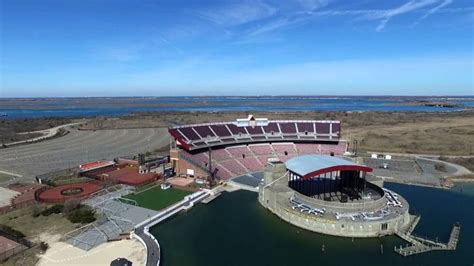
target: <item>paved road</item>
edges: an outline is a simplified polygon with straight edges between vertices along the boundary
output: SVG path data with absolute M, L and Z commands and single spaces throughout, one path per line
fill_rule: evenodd
M 146 128 L 142 129 L 124 129 L 112 130 L 80 131 L 76 129 L 71 129 L 70 133 L 64 136 L 36 143 L 29 144 L 0 149 L 0 171 L 5 171 L 21 175 L 27 178 L 32 178 L 37 175 L 57 170 L 73 167 L 85 162 L 103 159 L 112 159 L 121 156 L 131 155 L 165 146 L 169 143 L 169 136 L 166 128 Z
M 39 133 L 44 134 L 40 136 L 35 138 L 18 141 L 10 143 L 6 143 L 6 146 L 10 146 L 29 142 L 33 142 L 52 137 L 56 135 L 60 129 L 64 128 L 68 128 L 68 127 L 81 124 L 82 123 L 69 123 L 71 124 L 66 124 L 55 127 L 48 129 L 36 131 L 19 133 L 20 134 L 35 133 Z
M 141 227 L 136 229 L 135 230 L 135 234 L 141 238 L 145 243 L 147 248 L 147 255 L 146 266 L 155 266 L 159 265 L 160 257 L 160 248 L 152 238 L 148 235 L 144 233 L 144 226 Z

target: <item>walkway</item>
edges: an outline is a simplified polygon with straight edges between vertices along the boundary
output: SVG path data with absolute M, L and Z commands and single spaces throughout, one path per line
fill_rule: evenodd
M 411 244 L 411 246 L 401 247 L 403 246 L 393 248 L 396 252 L 403 256 L 408 256 L 418 254 L 435 250 L 455 250 L 458 242 L 460 230 L 460 224 L 454 224 L 450 236 L 450 238 L 447 244 L 422 238 L 420 237 L 414 236 L 408 233 L 398 232 L 396 234 L 403 239 Z
M 201 201 L 210 195 L 211 192 L 202 190 L 187 196 L 181 201 L 165 209 L 158 214 L 146 220 L 135 226 L 135 229 L 133 235 L 137 237 L 145 246 L 147 250 L 147 255 L 146 266 L 154 266 L 159 265 L 160 261 L 160 247 L 158 242 L 154 236 L 149 233 L 149 229 L 164 220 L 180 212 L 180 211 L 187 210 L 194 206 L 194 204 Z

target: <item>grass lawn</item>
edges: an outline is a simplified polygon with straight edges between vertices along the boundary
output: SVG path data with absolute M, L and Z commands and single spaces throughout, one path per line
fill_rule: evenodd
M 133 194 L 126 195 L 125 198 L 133 199 L 142 207 L 155 210 L 160 210 L 169 206 L 183 199 L 187 195 L 191 194 L 193 192 L 178 189 L 174 188 L 171 188 L 167 190 L 162 190 L 160 186 L 156 186 L 156 187 L 140 192 Z
M 26 238 L 34 242 L 39 243 L 38 237 L 40 234 L 45 235 L 61 235 L 76 228 L 72 223 L 60 214 L 52 214 L 49 216 L 43 216 L 33 217 L 32 215 L 34 207 L 27 207 L 1 215 L 0 216 L 0 224 L 7 225 L 25 234 Z M 35 265 L 38 260 L 38 255 L 42 252 L 37 245 L 30 249 L 12 256 L 6 261 L 0 263 L 2 265 Z M 49 205 L 42 204 L 37 207 L 43 209 Z
M 43 216 L 41 215 L 37 217 L 32 216 L 33 211 L 33 207 L 27 207 L 7 213 L 0 216 L 0 224 L 4 224 L 10 226 L 15 229 L 20 231 L 25 234 L 27 238 L 31 238 L 38 235 L 42 233 L 61 234 L 68 232 L 75 229 L 74 225 L 68 220 L 60 214 L 53 214 L 49 216 Z M 46 205 L 41 205 L 41 209 L 46 208 Z

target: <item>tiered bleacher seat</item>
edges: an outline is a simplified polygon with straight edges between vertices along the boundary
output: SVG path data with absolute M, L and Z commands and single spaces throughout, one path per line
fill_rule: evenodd
M 235 122 L 200 124 L 170 128 L 169 132 L 179 143 L 183 147 L 187 150 L 196 150 L 211 147 L 218 147 L 234 143 L 244 143 L 248 144 L 253 143 L 285 141 L 287 142 L 300 141 L 320 141 L 324 140 L 329 141 L 337 141 L 340 136 L 341 126 L 339 121 L 331 121 L 323 120 L 319 121 L 313 120 L 297 120 L 293 121 L 271 121 L 265 126 L 238 126 Z
M 211 156 L 214 160 L 220 160 L 218 161 L 229 159 L 231 158 L 231 155 L 225 150 L 227 149 L 216 149 L 218 150 L 213 150 Z
M 258 155 L 268 155 L 273 154 L 273 150 L 270 144 L 258 144 L 254 145 L 250 145 L 248 146 L 253 153 L 253 154 Z
M 283 162 L 285 162 L 293 158 L 294 157 L 298 156 L 298 154 L 294 153 L 292 154 L 285 155 L 283 154 L 278 155 L 278 158 Z
M 273 148 L 277 154 L 285 154 L 285 152 L 289 154 L 296 154 L 296 152 L 295 147 L 293 143 L 276 143 L 272 145 L 273 147 Z
M 282 133 L 285 134 L 295 134 L 296 132 L 296 128 L 295 123 L 279 123 L 280 128 Z
M 253 172 L 262 170 L 263 166 L 255 157 L 247 157 L 244 159 L 239 159 L 240 162 L 249 170 Z
M 278 124 L 276 123 L 270 123 L 266 126 L 264 126 L 262 127 L 265 132 L 265 133 L 270 134 L 273 132 L 276 134 L 280 134 L 281 133 L 278 127 Z
M 182 133 L 187 139 L 193 140 L 197 140 L 201 139 L 194 131 L 192 127 L 182 127 L 184 128 L 179 128 L 179 130 L 178 131 Z
M 233 174 L 226 169 L 220 165 L 215 168 L 216 169 L 218 169 L 217 174 L 220 177 L 226 180 L 231 178 L 232 176 L 233 178 Z
M 230 147 L 226 148 L 229 153 L 236 158 L 239 159 L 243 158 L 243 155 L 248 156 L 252 156 L 252 154 L 250 150 L 249 150 L 247 146 L 238 146 L 234 147 Z
M 330 124 L 328 123 L 318 123 L 316 124 L 317 128 L 317 133 L 324 134 L 328 134 L 330 131 Z
M 306 154 L 318 154 L 319 152 L 318 145 L 312 144 L 295 144 L 297 150 L 299 155 Z
M 262 127 L 258 126 L 254 126 L 256 127 L 246 127 L 248 133 L 254 135 L 263 134 Z
M 298 130 L 301 134 L 302 133 L 314 134 L 314 123 L 297 123 Z
M 203 152 L 203 153 L 192 154 L 184 151 L 182 151 L 181 155 L 183 156 L 202 167 L 207 167 L 207 166 L 209 159 L 207 153 Z
M 215 137 L 215 134 L 210 130 L 209 126 L 197 126 L 193 128 L 195 129 L 195 131 L 203 138 L 211 137 Z
M 239 135 L 239 133 L 243 134 L 247 134 L 247 132 L 246 132 L 244 127 L 238 127 L 232 124 L 228 124 L 227 126 L 231 132 L 231 133 L 235 135 Z
M 333 133 L 337 133 L 340 134 L 341 130 L 341 124 L 339 123 L 333 123 L 332 126 L 332 131 Z
M 231 160 L 221 161 L 219 164 L 230 171 L 234 174 L 234 176 L 243 174 L 249 171 L 245 168 L 235 160 L 233 159 L 229 159 Z
M 220 137 L 222 137 L 231 136 L 232 134 L 226 127 L 225 125 L 211 125 L 212 130 Z
M 208 154 L 205 152 L 201 153 L 200 153 L 193 155 L 193 158 L 197 161 L 204 165 L 208 163 L 209 159 Z

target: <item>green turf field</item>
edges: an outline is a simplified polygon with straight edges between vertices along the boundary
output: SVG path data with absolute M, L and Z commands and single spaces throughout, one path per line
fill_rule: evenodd
M 133 194 L 126 195 L 125 198 L 128 198 L 137 201 L 138 205 L 145 208 L 156 210 L 160 210 L 169 206 L 183 199 L 187 195 L 191 194 L 192 192 L 182 190 L 173 188 L 167 190 L 163 190 L 158 186 L 157 186 L 150 189 L 140 192 Z

